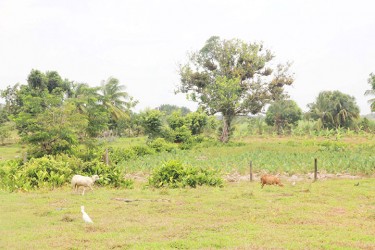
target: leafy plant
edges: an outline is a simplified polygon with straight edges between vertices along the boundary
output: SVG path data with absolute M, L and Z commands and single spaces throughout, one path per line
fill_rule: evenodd
M 159 167 L 154 170 L 149 180 L 150 185 L 157 188 L 164 187 L 176 188 L 181 187 L 187 187 L 187 186 L 195 188 L 197 186 L 205 185 L 212 186 L 223 186 L 223 179 L 219 177 L 217 172 L 213 170 L 205 169 L 200 168 L 191 166 L 183 165 L 181 161 L 175 160 L 171 160 L 166 162 L 165 162 Z
M 132 188 L 133 186 L 133 181 L 131 180 L 126 180 L 122 171 L 119 167 L 115 166 L 111 166 L 107 165 L 102 162 L 96 160 L 96 161 L 87 162 L 83 164 L 82 171 L 81 169 L 82 174 L 90 176 L 95 175 L 99 175 L 100 179 L 96 182 L 100 185 L 104 186 L 121 187 Z
M 151 148 L 157 152 L 164 152 L 162 151 L 170 152 L 176 149 L 176 145 L 168 142 L 163 138 L 158 138 L 154 140 L 149 142 L 148 145 Z
M 83 162 L 76 158 L 71 158 L 65 155 L 60 156 L 48 156 L 32 159 L 24 165 L 19 161 L 10 161 L 6 162 L 5 166 L 1 166 L 0 171 L 0 188 L 11 191 L 20 190 L 28 191 L 33 189 L 42 188 L 54 188 L 62 186 L 70 182 L 73 175 L 78 174 L 89 176 L 96 174 L 100 177 L 98 184 L 103 186 L 122 187 L 131 188 L 133 185 L 133 180 L 125 180 L 123 172 L 119 167 L 108 166 L 98 160 L 87 162 Z

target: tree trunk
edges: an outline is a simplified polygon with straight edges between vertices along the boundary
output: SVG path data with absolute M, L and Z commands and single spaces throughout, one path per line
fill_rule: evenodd
M 224 143 L 227 143 L 229 141 L 230 131 L 230 127 L 232 119 L 230 116 L 227 116 L 223 115 L 223 122 L 222 133 L 220 137 L 220 141 Z

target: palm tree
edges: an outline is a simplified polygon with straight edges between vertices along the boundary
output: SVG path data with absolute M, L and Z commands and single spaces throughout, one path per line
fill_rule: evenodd
M 94 88 L 90 87 L 87 83 L 72 83 L 72 86 L 69 92 L 69 93 L 68 97 L 72 100 L 76 107 L 79 113 L 86 113 L 88 105 L 91 105 L 97 103 L 99 96 L 97 92 L 100 88 L 98 87 Z
M 371 73 L 368 79 L 368 83 L 372 86 L 372 89 L 368 90 L 366 90 L 365 95 L 366 96 L 370 95 L 374 95 L 375 97 L 375 74 Z M 373 99 L 368 100 L 369 105 L 370 103 L 371 112 L 375 112 L 375 98 L 371 98 Z
M 355 98 L 337 91 L 322 91 L 318 96 L 315 103 L 309 104 L 310 109 L 309 114 L 312 118 L 318 122 L 318 126 L 325 128 L 330 128 L 349 127 L 353 121 L 359 117 L 359 108 L 355 102 Z
M 103 81 L 101 86 L 99 96 L 100 94 L 99 100 L 102 104 L 110 113 L 113 120 L 117 120 L 124 117 L 128 116 L 128 110 L 136 104 L 132 97 L 130 97 L 128 93 L 124 91 L 126 87 L 120 84 L 118 79 L 111 77 L 106 80 L 107 81 Z

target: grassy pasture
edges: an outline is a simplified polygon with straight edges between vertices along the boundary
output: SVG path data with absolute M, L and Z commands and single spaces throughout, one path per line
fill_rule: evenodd
M 236 183 L 227 183 L 224 188 L 214 188 L 202 187 L 195 189 L 156 189 L 144 188 L 144 184 L 138 182 L 133 190 L 97 188 L 94 193 L 89 192 L 84 196 L 73 194 L 69 186 L 53 190 L 43 190 L 27 193 L 8 193 L 0 191 L 0 249 L 190 249 L 271 249 L 375 249 L 375 178 L 359 179 L 359 185 L 355 186 L 358 180 L 331 180 L 314 182 L 298 182 L 294 187 L 285 181 L 285 187 L 267 186 L 262 190 L 259 183 L 240 182 Z M 86 211 L 94 221 L 94 225 L 87 225 L 81 220 L 80 205 L 85 205 Z M 145 199 L 128 203 L 112 199 L 117 197 L 132 199 Z
M 19 144 L 15 143 L 13 144 L 0 145 L 0 161 L 5 160 L 9 160 L 17 158 L 22 158 L 22 148 Z

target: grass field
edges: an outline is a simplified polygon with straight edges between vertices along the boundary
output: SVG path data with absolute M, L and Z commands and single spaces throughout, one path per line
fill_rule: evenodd
M 164 161 L 175 159 L 189 165 L 220 170 L 223 175 L 234 171 L 247 176 L 249 169 L 249 161 L 253 162 L 254 172 L 281 173 L 285 187 L 267 186 L 261 190 L 259 182 L 226 182 L 223 188 L 201 187 L 194 189 L 153 189 L 146 186 L 145 182 L 135 181 L 135 189 L 120 189 L 96 188 L 95 193 L 89 192 L 84 196 L 74 194 L 68 185 L 52 190 L 42 189 L 25 193 L 0 191 L 0 249 L 273 249 L 375 249 L 375 141 L 373 136 L 340 138 L 268 137 L 247 137 L 226 145 L 211 143 L 203 143 L 190 150 L 176 150 L 171 153 L 163 153 L 148 155 L 121 163 L 120 167 L 133 176 L 141 172 L 147 175 Z M 342 179 L 320 180 L 314 183 L 307 179 L 300 181 L 294 186 L 288 182 L 287 176 L 312 172 L 314 159 L 318 159 L 318 171 L 332 173 L 349 173 L 365 177 L 356 180 Z M 0 147 L 1 166 L 6 166 L 5 160 L 21 157 L 24 150 L 18 144 L 9 144 Z M 114 148 L 145 144 L 146 138 L 117 139 L 106 145 Z M 83 222 L 80 211 L 82 204 L 95 223 L 89 226 Z M 113 198 L 124 198 L 136 200 L 132 202 L 118 201 Z
M 190 249 L 339 249 L 375 249 L 375 179 L 367 179 L 357 180 L 329 180 L 312 183 L 307 181 L 299 182 L 294 186 L 288 183 L 284 187 L 270 186 L 261 189 L 259 183 L 240 182 L 227 184 L 222 188 L 201 187 L 196 189 L 156 189 L 144 188 L 144 184 L 138 182 L 133 190 L 97 188 L 94 193 L 89 192 L 84 196 L 73 194 L 69 186 L 51 191 L 43 190 L 27 193 L 10 193 L 0 192 L 0 249 Z M 88 225 L 83 222 L 80 211 L 81 204 L 85 206 L 87 212 L 94 221 L 94 225 Z M 114 198 L 141 199 L 130 203 L 112 199 Z

